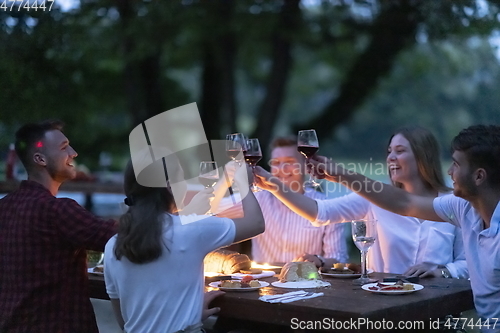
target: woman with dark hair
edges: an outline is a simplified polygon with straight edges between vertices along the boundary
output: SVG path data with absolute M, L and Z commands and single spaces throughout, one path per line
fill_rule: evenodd
M 180 216 L 176 204 L 183 201 L 186 188 L 181 167 L 172 154 L 153 163 L 141 171 L 142 175 L 135 173 L 133 163 L 129 163 L 126 168 L 124 185 L 128 210 L 120 219 L 119 233 L 106 244 L 104 264 L 106 287 L 119 323 L 126 332 L 201 332 L 201 326 L 204 282 L 203 277 L 203 260 L 206 254 L 220 247 L 255 236 L 264 231 L 264 221 L 258 204 L 248 186 L 251 173 L 246 166 L 240 168 L 235 179 L 240 188 L 246 192 L 243 201 L 244 217 L 237 219 L 230 219 L 211 216 L 190 215 Z M 161 174 L 165 180 L 164 186 L 158 187 L 142 186 L 137 179 Z M 205 212 L 210 207 L 207 202 Z
M 368 253 L 368 267 L 375 271 L 424 277 L 433 276 L 460 278 L 467 278 L 468 274 L 460 231 L 453 225 L 421 220 L 415 218 L 398 215 L 382 209 L 355 193 L 338 198 L 326 200 L 313 200 L 282 189 L 284 185 L 269 176 L 263 169 L 259 169 L 258 186 L 269 190 L 278 198 L 293 210 L 307 218 L 316 226 L 365 218 L 377 220 L 377 240 Z M 443 180 L 438 143 L 430 131 L 420 127 L 402 127 L 392 135 L 389 141 L 386 159 L 390 177 L 394 186 L 401 188 L 408 192 L 435 198 L 450 191 Z M 312 261 L 320 266 L 320 260 L 313 254 L 304 254 L 301 259 Z M 329 259 L 318 258 L 325 260 L 330 265 Z

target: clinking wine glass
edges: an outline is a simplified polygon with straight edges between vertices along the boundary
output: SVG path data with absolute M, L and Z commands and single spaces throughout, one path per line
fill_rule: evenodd
M 240 167 L 243 158 L 246 151 L 246 141 L 247 139 L 244 134 L 240 133 L 235 133 L 226 135 L 226 152 L 229 158 L 238 163 Z
M 306 163 L 308 163 L 310 158 L 319 150 L 319 142 L 315 130 L 311 129 L 312 130 L 302 130 L 298 132 L 297 143 L 297 148 L 300 153 L 306 158 Z M 304 182 L 303 186 L 304 188 L 309 187 L 317 187 L 321 185 L 317 182 L 308 171 L 309 176 L 308 180 Z
M 244 155 L 246 163 L 252 167 L 253 170 L 257 164 L 262 158 L 262 154 L 259 141 L 257 138 L 252 138 L 247 140 L 246 145 L 247 150 L 246 151 Z M 257 192 L 261 190 L 253 183 L 251 188 L 253 192 Z
M 367 220 L 354 220 L 351 222 L 352 232 L 352 237 L 355 244 L 361 253 L 361 264 L 362 270 L 361 277 L 357 279 L 353 280 L 353 284 L 359 285 L 363 285 L 368 283 L 372 283 L 378 281 L 368 277 L 366 265 L 366 261 L 367 253 L 370 248 L 374 243 L 376 239 L 377 235 L 377 220 L 365 219 Z
M 212 161 L 202 161 L 200 164 L 200 170 L 198 180 L 205 188 L 209 188 L 214 186 L 218 182 L 219 178 L 219 172 L 218 167 L 216 162 Z M 214 216 L 210 208 L 206 214 Z

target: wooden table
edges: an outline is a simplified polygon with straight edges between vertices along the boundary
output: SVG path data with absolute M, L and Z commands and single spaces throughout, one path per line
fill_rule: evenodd
M 409 321 L 417 325 L 416 321 L 422 321 L 423 331 L 429 331 L 430 320 L 444 317 L 449 314 L 456 315 L 463 311 L 473 308 L 472 292 L 468 280 L 433 278 L 420 279 L 419 284 L 423 285 L 425 289 L 410 294 L 395 296 L 381 295 L 368 292 L 357 286 L 353 286 L 351 279 L 324 278 L 331 283 L 331 287 L 317 289 L 326 295 L 320 297 L 288 303 L 268 303 L 258 300 L 259 295 L 285 293 L 295 289 L 286 289 L 269 286 L 253 292 L 229 292 L 214 301 L 212 305 L 222 307 L 218 317 L 240 320 L 250 320 L 265 324 L 282 325 L 282 332 L 292 331 L 289 326 L 294 322 L 294 328 L 318 321 L 326 321 L 333 325 L 341 324 L 348 328 L 338 331 L 363 332 L 374 332 L 373 327 L 352 326 L 352 322 L 357 323 L 358 319 L 368 320 L 374 325 L 382 325 L 385 320 L 385 327 L 389 328 L 390 322 L 394 325 L 392 331 L 400 324 Z M 89 276 L 91 291 L 91 297 L 108 299 L 106 294 L 102 277 Z M 381 280 L 391 274 L 373 273 L 372 276 Z M 272 277 L 261 280 L 269 282 L 277 281 L 277 277 Z

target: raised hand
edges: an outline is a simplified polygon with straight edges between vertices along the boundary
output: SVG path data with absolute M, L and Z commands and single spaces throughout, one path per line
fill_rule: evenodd
M 236 170 L 240 168 L 240 166 L 237 162 L 233 161 L 229 161 L 229 162 L 225 164 L 224 168 L 225 176 L 227 177 L 226 181 L 227 180 L 230 182 L 232 182 L 235 176 Z
M 329 181 L 335 182 L 339 182 L 339 176 L 343 175 L 345 171 L 339 164 L 337 164 L 330 159 L 324 156 L 318 156 L 314 155 L 309 161 L 309 163 L 307 166 L 309 170 L 316 178 L 321 179 L 325 179 Z
M 277 191 L 279 186 L 281 182 L 278 178 L 273 176 L 267 171 L 261 167 L 257 165 L 254 169 L 254 181 L 257 186 L 262 189 L 265 190 L 272 192 Z
M 202 215 L 206 213 L 210 210 L 211 206 L 210 204 L 211 200 L 214 196 L 214 189 L 211 187 L 205 188 L 199 192 L 195 195 L 194 195 L 189 204 L 184 207 L 179 213 L 182 215 L 188 215 L 193 214 Z

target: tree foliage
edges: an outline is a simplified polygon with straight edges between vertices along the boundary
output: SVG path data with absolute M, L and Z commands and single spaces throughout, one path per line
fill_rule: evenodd
M 170 1 L 148 0 L 81 0 L 79 7 L 65 13 L 56 7 L 51 11 L 0 11 L 0 99 L 2 106 L 0 113 L 0 145 L 6 147 L 20 123 L 55 117 L 66 120 L 74 144 L 85 163 L 95 162 L 101 150 L 123 153 L 127 151 L 127 137 L 131 128 L 158 113 L 193 101 L 197 101 L 208 138 L 219 139 L 229 132 L 243 131 L 261 139 L 262 146 L 266 147 L 272 137 L 305 128 L 316 128 L 325 148 L 332 147 L 327 139 L 332 136 L 341 147 L 334 150 L 348 155 L 362 146 L 369 150 L 382 145 L 386 132 L 408 121 L 420 123 L 436 130 L 444 141 L 461 127 L 474 122 L 498 120 L 498 100 L 494 91 L 499 82 L 498 63 L 488 39 L 499 27 L 499 1 L 457 0 L 453 1 L 395 0 L 319 0 L 315 2 L 295 0 L 194 0 Z

